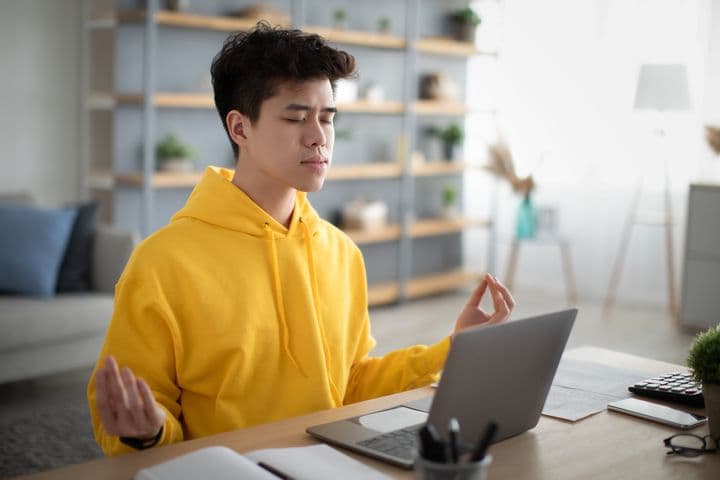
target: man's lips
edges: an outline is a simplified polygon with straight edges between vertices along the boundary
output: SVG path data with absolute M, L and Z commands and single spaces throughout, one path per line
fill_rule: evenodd
M 301 164 L 325 164 L 329 163 L 327 158 L 317 155 L 301 161 Z

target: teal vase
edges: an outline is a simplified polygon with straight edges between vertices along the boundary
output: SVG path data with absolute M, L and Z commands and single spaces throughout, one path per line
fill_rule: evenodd
M 517 216 L 516 233 L 516 239 L 530 239 L 535 237 L 537 229 L 537 215 L 532 201 L 530 195 L 525 195 L 520 204 Z

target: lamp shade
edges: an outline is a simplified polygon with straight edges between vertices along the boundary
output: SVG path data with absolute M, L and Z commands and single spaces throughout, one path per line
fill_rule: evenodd
M 634 109 L 667 110 L 689 110 L 691 107 L 686 69 L 684 65 L 676 64 L 643 64 L 638 77 Z

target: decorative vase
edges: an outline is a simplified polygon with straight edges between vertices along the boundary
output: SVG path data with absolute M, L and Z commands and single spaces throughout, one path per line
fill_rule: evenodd
M 708 423 L 710 435 L 716 440 L 720 439 L 720 384 L 709 384 L 705 383 L 703 386 L 703 393 L 705 404 L 706 414 L 708 417 Z
M 530 239 L 535 237 L 537 230 L 537 217 L 534 205 L 529 194 L 523 198 L 518 211 L 516 229 L 516 239 Z

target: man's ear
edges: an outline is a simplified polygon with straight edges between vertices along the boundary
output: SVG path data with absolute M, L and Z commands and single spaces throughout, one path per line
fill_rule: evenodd
M 231 110 L 227 114 L 225 119 L 229 134 L 235 143 L 240 146 L 244 145 L 247 141 L 247 129 L 250 124 L 248 117 L 247 117 L 236 110 Z

